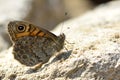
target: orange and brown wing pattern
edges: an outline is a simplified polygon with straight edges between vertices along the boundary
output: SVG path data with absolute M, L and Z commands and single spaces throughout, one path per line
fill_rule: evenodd
M 38 36 L 43 37 L 50 38 L 55 41 L 57 40 L 57 36 L 50 32 L 42 28 L 36 26 L 30 23 L 22 21 L 13 21 L 9 23 L 8 26 L 8 31 L 13 41 L 15 41 L 19 38 L 25 36 Z

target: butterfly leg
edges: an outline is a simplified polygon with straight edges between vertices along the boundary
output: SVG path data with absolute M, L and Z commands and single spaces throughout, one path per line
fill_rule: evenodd
M 30 68 L 34 71 L 35 71 L 42 67 L 43 63 L 44 62 L 41 62 L 37 64 L 34 66 Z
M 32 67 L 28 70 L 27 71 L 26 73 L 29 74 L 35 72 L 42 67 L 43 63 L 41 63 L 43 62 L 39 63 Z

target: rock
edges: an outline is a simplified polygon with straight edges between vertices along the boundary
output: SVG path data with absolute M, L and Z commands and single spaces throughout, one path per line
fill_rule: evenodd
M 68 50 L 64 49 L 60 52 L 61 54 L 56 57 L 56 56 L 51 57 L 51 59 L 45 64 L 36 72 L 29 72 L 29 67 L 22 65 L 13 58 L 11 54 L 12 48 L 1 53 L 0 58 L 0 63 L 1 61 L 0 68 L 0 78 L 4 80 L 12 79 L 19 80 L 120 80 L 120 26 L 120 5 L 120 1 L 114 1 L 100 6 L 84 15 L 82 17 L 78 17 L 62 23 L 63 24 L 57 25 L 60 27 L 57 27 L 54 31 L 57 35 L 60 31 L 63 26 L 63 30 L 66 35 L 66 41 L 65 46 Z

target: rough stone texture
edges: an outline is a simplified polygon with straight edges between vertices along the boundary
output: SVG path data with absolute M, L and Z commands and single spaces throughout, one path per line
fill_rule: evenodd
M 42 68 L 41 68 L 36 72 L 30 72 L 28 71 L 29 67 L 22 65 L 16 61 L 15 61 L 11 55 L 12 48 L 1 53 L 0 58 L 0 78 L 4 80 L 12 79 L 19 80 L 120 80 L 120 5 L 120 1 L 116 1 L 106 4 L 102 5 L 93 10 L 94 11 L 89 12 L 81 17 L 78 17 L 65 22 L 59 25 L 59 28 L 56 29 L 55 32 L 60 32 L 61 28 L 63 27 L 62 31 L 66 34 L 67 40 L 65 47 L 69 50 L 68 51 L 64 49 L 62 50 L 63 54 L 61 54 L 57 57 L 53 56 L 48 63 L 44 64 Z

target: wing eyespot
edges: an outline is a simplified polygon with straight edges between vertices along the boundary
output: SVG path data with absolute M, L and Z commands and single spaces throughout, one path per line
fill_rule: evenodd
M 18 25 L 17 27 L 17 31 L 20 32 L 24 32 L 26 28 L 26 26 L 24 25 Z

